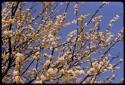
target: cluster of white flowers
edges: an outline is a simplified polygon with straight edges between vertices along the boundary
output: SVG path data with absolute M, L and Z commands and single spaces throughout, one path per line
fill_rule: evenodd
M 72 38 L 72 41 L 75 41 L 76 40 L 75 36 L 76 38 L 77 30 L 72 30 L 74 31 L 71 31 L 68 35 L 67 41 L 70 41 Z
M 22 53 L 18 53 L 14 56 L 16 56 L 16 61 L 15 59 L 16 64 L 17 64 L 21 63 L 24 59 L 24 55 Z
M 72 56 L 71 53 L 72 52 L 67 51 L 67 52 L 62 55 L 62 56 L 58 58 L 56 62 L 53 64 L 57 67 L 59 67 L 65 64 L 67 65 L 66 62 L 70 61 Z
M 81 24 L 83 20 L 84 21 L 90 14 L 89 13 L 85 15 L 81 15 L 77 20 L 81 22 Z
M 56 74 L 57 74 L 58 69 L 56 68 L 49 68 L 47 72 L 48 76 L 51 76 L 52 74 L 52 76 Z
M 64 63 L 65 59 L 64 60 L 64 56 L 60 57 L 59 56 L 58 62 L 63 63 Z
M 47 69 L 44 74 L 43 74 L 39 77 L 41 78 L 40 81 L 43 82 L 46 80 L 51 80 L 56 77 L 57 77 L 58 69 L 57 68 L 53 68 L 51 67 Z
M 90 51 L 85 51 L 82 57 L 83 57 L 85 61 L 84 62 L 89 59 L 91 55 L 90 56 Z
M 85 72 L 82 70 L 77 70 L 74 72 L 76 76 L 77 74 L 79 76 L 84 74 Z
M 78 20 L 80 22 L 81 22 L 85 20 L 90 14 L 85 14 L 87 15 L 80 15 L 80 17 L 76 19 L 75 19 L 70 22 L 65 23 L 64 26 L 68 26 L 72 24 L 76 24 Z M 86 28 L 87 23 L 84 23 L 84 24 Z
M 98 30 L 100 25 L 100 23 L 98 22 L 96 22 L 94 27 L 93 30 Z
M 35 60 L 39 60 L 41 55 L 41 53 L 39 51 L 37 52 L 33 55 L 33 57 Z
M 22 64 L 24 59 L 24 55 L 22 53 L 18 53 L 14 56 L 16 56 L 16 61 L 15 59 L 16 65 L 14 72 L 13 70 L 13 75 L 16 82 L 17 83 L 24 83 L 25 79 L 24 78 L 20 76 L 19 70 L 21 66 L 21 64 Z
M 108 79 L 106 82 L 107 83 L 113 83 L 111 82 L 115 79 L 115 75 L 114 74 L 109 78 Z
M 65 73 L 62 78 L 63 81 L 65 82 L 69 82 L 77 78 L 77 77 L 85 74 L 84 70 L 83 70 L 80 68 L 76 68 L 78 67 L 67 70 L 61 70 L 62 72 L 66 72 Z
M 85 34 L 81 33 L 78 35 L 78 39 L 77 42 L 79 42 L 83 40 L 84 39 L 84 35 Z
M 71 59 L 72 55 L 72 53 L 68 51 L 65 53 L 64 54 L 62 57 L 64 56 L 64 59 L 68 61 L 69 60 Z
M 76 15 L 78 12 L 78 6 L 77 2 L 74 6 L 74 14 Z
M 15 76 L 19 76 L 19 71 L 15 70 L 13 72 L 14 77 Z
M 98 42 L 98 34 L 99 33 L 95 32 L 90 34 L 90 38 L 89 39 L 93 42 Z
M 113 65 L 111 64 L 110 64 L 106 67 L 108 68 L 106 69 L 111 71 L 113 69 Z
M 55 26 L 59 26 L 64 24 L 64 21 L 67 17 L 67 13 L 64 13 L 64 15 L 60 15 L 56 16 L 56 19 Z
M 4 37 L 12 37 L 13 33 L 11 29 L 10 31 L 4 31 L 3 34 Z
M 48 78 L 46 76 L 42 74 L 40 77 L 41 78 L 41 82 L 43 82 Z
M 44 83 L 40 80 L 35 80 L 34 83 L 37 84 L 41 84 Z
M 20 84 L 25 83 L 25 79 L 23 77 L 19 76 L 15 76 L 14 78 L 17 84 Z
M 51 60 L 46 60 L 46 61 L 43 66 L 43 67 L 46 71 L 46 68 L 48 68 L 49 64 L 50 66 Z
M 92 66 L 90 68 L 87 72 L 87 74 L 92 75 L 100 75 L 98 74 L 105 72 L 114 70 L 113 69 L 112 63 L 111 65 L 109 62 L 108 57 L 104 57 L 101 61 L 95 60 L 92 62 Z
M 54 35 L 50 34 L 49 33 L 48 37 L 50 41 L 52 44 L 52 45 L 56 45 L 58 43 L 53 41 L 56 41 L 56 37 Z
M 111 43 L 113 36 L 111 32 L 107 32 L 109 33 L 106 33 L 106 38 L 105 43 L 107 43 L 109 45 Z
M 10 20 L 6 23 L 10 24 L 14 24 L 16 21 L 16 19 L 14 18 L 12 19 L 8 19 Z
M 50 34 L 47 35 L 43 37 L 42 44 L 47 50 L 49 48 L 51 51 L 53 47 L 56 47 L 60 38 L 61 37 L 54 36 L 54 35 L 50 33 Z
M 92 63 L 92 66 L 87 72 L 88 75 L 96 75 L 98 70 L 101 66 L 98 62 L 99 61 L 96 61 Z
M 113 36 L 114 36 L 111 32 L 107 32 L 105 33 L 99 32 L 99 36 L 101 41 L 100 45 L 101 47 L 111 44 L 112 40 L 113 40 Z
M 113 65 L 111 64 L 109 59 L 107 55 L 106 57 L 104 57 L 100 60 L 99 61 L 95 59 L 92 63 L 89 70 L 87 72 L 88 75 L 101 75 L 99 74 L 104 73 L 108 71 L 114 72 L 120 68 L 116 66 L 117 67 L 113 67 Z
M 100 15 L 95 17 L 91 20 L 92 23 L 100 21 L 104 18 L 102 17 L 104 16 Z
M 46 24 L 45 27 L 48 28 L 53 25 L 53 21 L 49 20 L 45 22 L 47 23 Z
M 16 19 L 15 18 L 11 19 L 4 19 L 2 16 L 2 28 L 7 28 L 11 25 L 13 25 L 16 21 Z
M 52 59 L 52 55 L 47 55 L 49 54 L 45 53 L 43 55 L 47 60 L 51 60 Z
M 117 32 L 117 36 L 114 41 L 123 40 L 123 35 L 124 31 L 123 33 L 124 29 L 123 27 L 118 34 Z
M 117 16 L 113 17 L 113 19 L 111 19 L 108 25 L 109 28 L 113 27 L 111 26 L 121 17 L 119 15 L 115 15 Z
M 64 74 L 65 72 L 66 71 L 62 68 L 63 69 L 59 70 L 59 73 Z

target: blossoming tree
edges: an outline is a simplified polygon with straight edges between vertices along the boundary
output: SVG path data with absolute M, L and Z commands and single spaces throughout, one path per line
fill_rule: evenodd
M 115 45 L 120 42 L 123 42 L 123 29 L 121 26 L 121 30 L 114 35 L 110 30 L 115 23 L 120 17 L 118 13 L 110 20 L 108 25 L 101 31 L 101 25 L 104 21 L 103 22 L 104 15 L 97 15 L 104 6 L 112 4 L 107 2 L 99 2 L 100 6 L 96 9 L 95 8 L 95 13 L 91 14 L 84 14 L 80 16 L 78 15 L 79 11 L 79 5 L 83 3 L 83 7 L 86 2 L 3 2 L 2 5 L 2 22 L 1 20 L 2 26 L 2 55 L 1 60 L 2 58 L 2 83 L 17 83 L 15 84 L 23 83 L 42 83 L 40 84 L 49 83 L 53 83 L 57 84 L 64 83 L 62 84 L 71 83 L 81 83 L 79 84 L 88 83 L 111 83 L 116 78 L 115 73 L 120 69 L 119 66 L 123 60 L 118 58 L 121 56 L 110 56 L 110 53 Z M 73 28 L 66 28 L 72 25 L 77 25 L 76 29 L 70 31 L 67 35 L 62 36 L 60 32 L 63 30 L 71 29 Z M 75 18 L 67 22 L 68 16 L 69 11 L 70 13 L 70 6 L 73 6 L 73 14 L 72 14 Z M 111 75 L 108 75 L 104 78 L 100 77 L 106 73 L 110 72 Z M 37 14 L 36 11 L 38 4 L 40 10 Z M 120 79 L 117 83 L 122 82 Z M 117 60 L 116 63 L 112 61 Z M 66 39 L 62 39 L 65 36 Z M 98 56 L 95 54 L 99 54 Z

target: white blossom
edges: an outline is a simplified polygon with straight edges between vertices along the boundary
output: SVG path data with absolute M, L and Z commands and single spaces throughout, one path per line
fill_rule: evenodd
M 19 75 L 19 71 L 15 70 L 14 70 L 13 74 L 14 76 L 18 76 Z
M 39 51 L 35 53 L 33 57 L 33 58 L 37 60 L 40 59 L 41 53 Z
M 41 80 L 44 81 L 47 79 L 44 75 L 41 75 Z
M 12 37 L 13 31 L 12 33 L 12 29 L 11 31 L 4 31 L 3 34 L 5 37 Z
M 16 63 L 22 62 L 24 58 L 24 55 L 22 53 L 18 53 L 14 56 L 16 56 Z

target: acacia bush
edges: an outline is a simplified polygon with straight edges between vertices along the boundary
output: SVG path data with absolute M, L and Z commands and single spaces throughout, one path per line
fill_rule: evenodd
M 105 22 L 103 21 L 104 15 L 97 15 L 103 8 L 105 6 L 113 4 L 108 2 L 99 2 L 100 6 L 97 8 L 93 14 L 84 14 L 80 16 L 78 15 L 79 11 L 79 5 L 83 3 L 83 8 L 86 2 L 2 2 L 2 15 L 1 13 L 2 19 L 1 21 L 2 25 L 1 29 L 2 31 L 2 58 L 1 56 L 2 62 L 2 83 L 17 83 L 15 84 L 23 83 L 43 83 L 41 84 L 49 83 L 53 83 L 57 84 L 64 83 L 62 84 L 71 83 L 78 83 L 82 84 L 87 83 L 113 83 L 116 77 L 115 74 L 120 68 L 120 63 L 122 63 L 123 59 L 119 59 L 121 55 L 115 56 L 111 56 L 110 53 L 115 45 L 120 42 L 123 42 L 123 28 L 121 25 L 121 30 L 115 34 L 112 32 L 110 30 L 115 23 L 119 20 L 120 16 L 121 15 L 117 14 L 111 19 L 106 27 L 102 28 L 101 23 Z M 68 13 L 72 10 L 68 9 L 73 5 L 73 12 L 74 19 L 68 21 Z M 71 25 L 76 26 L 75 28 L 66 35 L 61 34 L 62 30 L 68 30 Z M 123 81 L 120 78 L 117 82 L 118 83 Z M 101 77 L 103 75 L 108 75 L 105 78 Z M 109 71 L 111 75 L 105 74 Z M 35 11 L 39 8 L 39 12 Z M 117 62 L 112 62 L 115 60 Z

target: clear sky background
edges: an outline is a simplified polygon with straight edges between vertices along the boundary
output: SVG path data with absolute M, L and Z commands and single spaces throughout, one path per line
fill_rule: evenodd
M 102 15 L 104 16 L 103 20 L 101 24 L 101 31 L 104 31 L 109 22 L 116 14 L 120 15 L 120 19 L 114 24 L 110 31 L 114 33 L 114 34 L 119 32 L 119 31 L 123 26 L 123 3 L 121 2 L 112 2 L 109 4 L 104 6 L 97 15 Z M 88 14 L 89 12 L 91 18 L 92 13 L 93 15 L 95 11 L 101 4 L 101 2 L 86 2 L 84 3 L 79 5 L 79 9 L 78 18 L 81 15 Z M 121 55 L 120 59 L 121 58 L 125 57 L 123 55 L 123 42 L 119 43 L 114 47 L 116 48 L 112 49 L 111 54 L 112 57 L 114 57 L 118 55 Z M 63 42 L 64 41 L 68 33 L 75 29 L 76 29 L 76 25 L 72 25 L 70 26 L 69 26 L 62 30 L 60 33 L 63 38 Z M 68 22 L 76 18 L 75 17 L 73 14 L 73 9 L 74 11 L 73 7 L 75 3 L 73 2 L 72 1 L 68 10 L 68 19 L 64 22 Z M 117 82 L 117 79 L 119 82 L 119 79 L 123 78 L 123 64 L 120 64 L 121 69 L 116 73 L 116 81 L 113 82 Z M 41 12 L 42 8 L 41 10 L 41 6 L 39 2 L 35 2 L 33 3 L 37 3 L 35 7 L 34 6 L 35 12 L 33 12 L 31 16 L 35 16 L 36 14 Z M 64 8 L 65 8 L 66 5 L 65 2 L 62 2 L 58 8 L 57 11 L 59 11 Z M 31 5 L 31 3 L 30 1 L 24 8 L 23 10 L 27 10 L 25 9 L 30 7 L 29 6 Z M 62 11 L 57 14 L 61 14 L 65 11 Z M 38 23 L 41 20 L 37 20 Z M 118 62 L 116 59 L 114 62 Z M 107 73 L 107 75 L 110 75 L 110 73 Z M 87 21 L 90 19 L 85 20 Z M 60 3 L 59 1 L 58 3 Z M 88 27 L 87 29 L 89 29 Z M 103 78 L 102 76 L 101 78 Z

